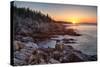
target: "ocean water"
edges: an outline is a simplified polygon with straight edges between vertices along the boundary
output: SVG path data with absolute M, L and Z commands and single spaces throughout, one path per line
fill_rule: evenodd
M 80 25 L 74 26 L 76 25 L 73 26 L 67 26 L 69 27 L 65 26 L 68 28 L 76 29 L 75 30 L 76 32 L 82 34 L 82 36 L 75 36 L 63 35 L 65 36 L 61 35 L 57 35 L 58 37 L 57 38 L 53 38 L 48 40 L 43 41 L 39 43 L 38 44 L 40 48 L 55 48 L 56 42 L 57 41 L 53 39 L 57 39 L 61 40 L 65 38 L 68 38 L 66 39 L 71 38 L 76 40 L 76 43 L 64 44 L 66 45 L 70 45 L 74 47 L 72 48 L 76 48 L 74 49 L 79 50 L 88 55 L 97 55 L 97 26 L 95 25 Z
M 97 55 L 97 25 L 79 25 L 77 26 L 70 26 L 70 28 L 72 28 L 76 30 L 76 32 L 80 33 L 81 34 L 83 35 L 81 36 L 76 37 L 78 36 L 67 36 L 69 35 L 63 36 L 67 38 L 69 37 L 77 40 L 77 43 L 73 44 L 69 44 L 72 45 L 75 49 L 80 50 L 84 53 L 90 55 Z

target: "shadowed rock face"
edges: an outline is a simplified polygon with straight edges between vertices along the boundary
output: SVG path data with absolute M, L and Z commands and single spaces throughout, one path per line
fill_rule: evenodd
M 83 53 L 79 51 L 74 49 L 72 46 L 66 45 L 63 44 L 62 46 L 62 44 L 58 45 L 57 44 L 55 48 L 37 48 L 39 46 L 37 44 L 33 43 L 29 46 L 33 46 L 32 47 L 26 46 L 27 43 L 20 42 L 21 43 L 23 43 L 24 47 L 19 50 L 14 51 L 14 64 L 15 66 L 20 65 L 24 65 L 33 64 L 31 65 L 36 64 L 47 64 L 62 63 L 74 62 L 89 61 L 95 61 L 96 60 L 96 56 L 91 56 L 84 54 Z M 15 48 L 19 46 L 19 45 L 13 47 L 15 47 Z M 15 42 L 19 42 L 20 41 L 13 41 Z M 36 45 L 36 48 L 33 48 L 35 47 Z M 18 43 L 13 43 L 16 44 Z
M 34 35 L 40 33 L 50 32 L 57 31 L 58 28 L 58 31 L 62 29 L 61 28 L 64 28 L 62 26 L 57 24 L 53 22 L 55 21 L 52 19 L 47 15 L 42 14 L 41 12 L 35 11 L 31 11 L 30 9 L 22 8 L 13 7 L 14 9 L 14 13 L 13 11 L 14 15 L 13 13 L 14 17 L 13 16 L 14 29 L 14 34 L 17 35 L 23 35 L 24 36 L 31 35 L 29 36 Z M 58 27 L 60 26 L 60 28 Z
M 68 62 L 79 62 L 85 60 L 83 59 L 82 59 L 76 55 L 72 53 L 73 54 L 70 54 L 68 58 Z
M 24 48 L 24 44 L 22 42 L 18 41 L 14 41 L 13 45 L 14 45 L 13 49 L 15 50 L 13 51 L 17 51 L 23 48 Z

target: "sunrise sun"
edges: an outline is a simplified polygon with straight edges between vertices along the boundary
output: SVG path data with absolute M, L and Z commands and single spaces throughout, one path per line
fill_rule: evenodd
M 79 22 L 79 18 L 77 17 L 71 17 L 67 19 L 68 21 L 74 24 L 80 23 Z

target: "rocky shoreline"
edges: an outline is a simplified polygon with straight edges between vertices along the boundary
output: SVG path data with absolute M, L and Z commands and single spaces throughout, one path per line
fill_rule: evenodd
M 11 56 L 14 58 L 10 58 L 14 61 L 13 65 L 16 66 L 29 65 L 44 64 L 48 64 L 63 63 L 76 62 L 91 61 L 95 61 L 97 60 L 97 56 L 96 55 L 90 56 L 92 55 L 87 55 L 78 50 L 74 49 L 72 46 L 63 44 L 64 43 L 68 43 L 67 44 L 71 43 L 75 43 L 76 41 L 73 39 L 62 39 L 63 43 L 56 43 L 55 44 L 54 48 L 49 48 L 51 47 L 45 48 L 40 48 L 40 45 L 38 45 L 39 42 L 47 40 L 53 37 L 55 37 L 55 35 L 67 35 L 76 36 L 80 36 L 82 35 L 78 33 L 73 29 L 67 29 L 62 25 L 64 24 L 54 23 L 58 21 L 56 21 L 49 16 L 48 14 L 46 15 L 42 13 L 37 11 L 31 10 L 28 8 L 19 8 L 15 6 L 11 5 L 11 8 L 15 9 L 13 10 L 13 14 L 14 16 L 12 18 L 13 22 L 11 22 L 15 25 L 11 28 L 13 28 L 13 35 L 12 33 L 13 37 L 13 43 L 12 46 L 14 47 L 10 49 L 14 51 L 11 53 L 15 56 Z M 59 41 L 58 39 L 57 41 Z
M 14 56 L 13 61 L 14 59 L 14 64 L 15 66 L 28 65 L 44 64 L 49 64 L 62 63 L 77 62 L 91 61 L 95 61 L 97 60 L 96 56 L 87 55 L 78 50 L 74 49 L 73 47 L 69 45 L 59 44 L 56 43 L 55 48 L 39 48 L 39 45 L 31 41 L 22 42 L 20 41 L 14 40 L 13 44 L 14 50 Z

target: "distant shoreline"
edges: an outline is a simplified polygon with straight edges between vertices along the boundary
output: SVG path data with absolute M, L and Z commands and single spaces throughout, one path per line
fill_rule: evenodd
M 76 23 L 76 26 L 78 24 L 89 25 L 97 25 L 97 22 L 93 23 L 85 22 L 79 22 L 81 23 Z M 55 23 L 64 24 L 72 24 L 73 26 L 73 23 L 72 22 L 60 21 L 55 21 Z

